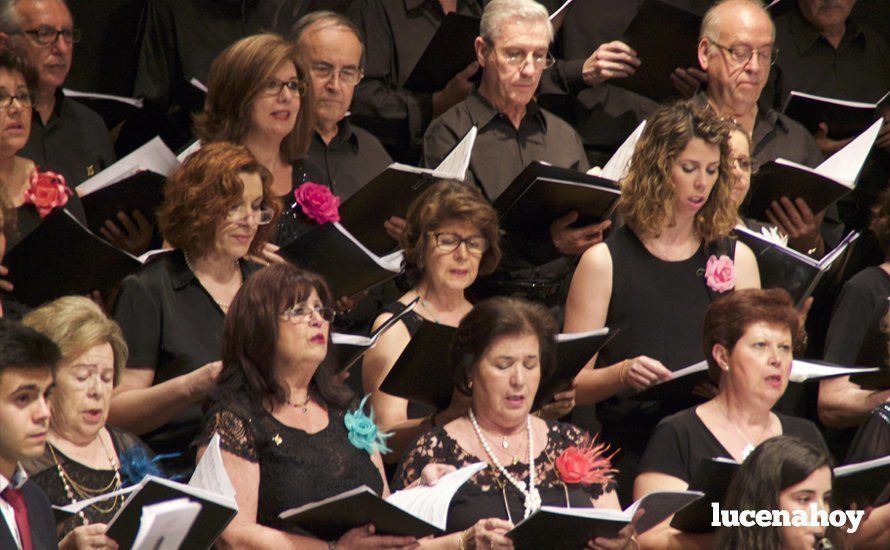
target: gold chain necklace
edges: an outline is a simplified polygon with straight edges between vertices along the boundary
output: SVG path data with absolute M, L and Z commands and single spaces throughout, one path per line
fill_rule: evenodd
M 119 467 L 99 435 L 98 439 L 107 457 L 114 474 L 109 484 L 104 487 L 94 489 L 86 487 L 76 482 L 64 469 L 55 452 L 54 445 L 47 443 L 58 474 L 68 497 L 72 504 L 80 500 L 84 500 L 120 489 L 122 483 Z M 101 514 L 107 514 L 113 511 L 123 499 L 122 495 L 116 495 L 108 509 L 96 504 L 92 504 L 89 506 Z M 79 514 L 84 524 L 89 523 L 81 510 Z M 75 498 L 75 491 L 77 495 L 80 499 Z

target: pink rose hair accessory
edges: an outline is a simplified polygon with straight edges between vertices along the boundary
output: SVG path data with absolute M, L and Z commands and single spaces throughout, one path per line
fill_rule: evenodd
M 31 175 L 29 185 L 24 194 L 24 203 L 34 205 L 41 218 L 47 217 L 55 208 L 64 207 L 73 193 L 67 185 L 63 176 L 52 171 L 40 172 L 34 170 Z
M 716 256 L 711 254 L 707 261 L 704 275 L 708 287 L 715 292 L 722 293 L 733 290 L 735 286 L 735 269 L 733 260 L 729 257 L 725 255 Z
M 600 484 L 611 482 L 617 470 L 612 468 L 611 459 L 617 454 L 617 450 L 608 455 L 609 445 L 605 443 L 596 443 L 596 438 L 591 439 L 587 436 L 581 445 L 566 448 L 555 461 L 555 466 L 561 480 L 566 484 L 580 484 L 585 485 Z
M 334 195 L 326 186 L 317 184 L 312 182 L 306 182 L 299 186 L 294 192 L 294 196 L 297 203 L 305 215 L 320 224 L 328 222 L 338 222 L 340 219 L 338 209 L 340 205 L 340 198 Z

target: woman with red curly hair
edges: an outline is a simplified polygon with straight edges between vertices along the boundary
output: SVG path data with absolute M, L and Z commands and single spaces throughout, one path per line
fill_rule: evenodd
M 271 189 L 272 175 L 242 146 L 223 142 L 210 144 L 188 158 L 166 182 L 165 201 L 158 214 L 159 229 L 175 250 L 161 254 L 123 282 L 113 315 L 122 329 L 131 353 L 112 401 L 108 422 L 140 435 L 157 453 L 182 453 L 174 468 L 191 468 L 194 454 L 183 452 L 197 433 L 202 415 L 199 405 L 218 375 L 223 321 L 229 306 L 247 276 L 260 267 L 243 260 L 249 254 L 256 254 L 266 242 L 280 212 L 280 204 Z

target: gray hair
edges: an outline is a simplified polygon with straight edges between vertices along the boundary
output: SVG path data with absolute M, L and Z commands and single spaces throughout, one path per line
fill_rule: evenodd
M 300 49 L 300 41 L 303 35 L 311 29 L 316 31 L 331 28 L 343 28 L 353 33 L 359 42 L 361 50 L 359 65 L 361 68 L 364 64 L 365 45 L 360 31 L 354 22 L 341 14 L 335 12 L 324 10 L 320 10 L 308 14 L 300 18 L 291 28 L 289 35 L 289 40 L 297 46 L 298 50 Z
M 763 0 L 718 0 L 714 5 L 707 10 L 703 18 L 700 30 L 699 40 L 707 39 L 712 44 L 719 42 L 720 18 L 726 8 L 721 7 L 725 4 L 732 2 L 742 2 L 748 4 L 753 8 L 761 10 L 771 22 L 773 40 L 775 38 L 776 32 L 775 25 L 771 16 L 767 10 L 766 5 Z
M 493 0 L 486 5 L 480 24 L 480 35 L 488 44 L 493 44 L 500 30 L 501 25 L 507 20 L 517 20 L 532 24 L 537 23 L 546 25 L 548 38 L 548 42 L 553 42 L 553 28 L 550 22 L 548 12 L 545 7 L 533 0 Z
M 0 32 L 11 34 L 20 30 L 20 25 L 18 15 L 15 10 L 15 7 L 23 0 L 4 0 L 4 6 L 0 10 Z M 67 0 L 51 0 L 63 4 L 70 11 Z

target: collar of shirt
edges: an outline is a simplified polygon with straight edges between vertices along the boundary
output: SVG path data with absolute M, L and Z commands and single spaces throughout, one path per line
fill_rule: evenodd
M 317 139 L 322 146 L 329 150 L 338 149 L 342 147 L 348 143 L 352 147 L 353 151 L 357 151 L 358 147 L 358 141 L 357 137 L 352 130 L 347 116 L 338 122 L 338 129 L 337 133 L 331 140 L 329 144 L 325 144 L 317 130 L 313 138 Z
M 758 109 L 752 133 L 752 155 L 757 150 L 760 143 L 771 133 L 777 129 L 786 130 L 785 123 L 779 116 L 777 111 L 764 103 L 764 101 L 760 101 L 758 105 Z
M 170 275 L 172 284 L 174 290 L 180 290 L 192 282 L 192 281 L 199 282 L 196 276 L 187 265 L 184 254 L 180 248 L 172 251 Z M 242 281 L 247 278 L 246 261 L 241 258 L 238 263 L 242 276 Z
M 481 130 L 493 120 L 499 117 L 508 120 L 506 116 L 501 113 L 484 97 L 480 94 L 478 88 L 473 90 L 466 100 L 467 104 L 467 108 L 473 122 Z M 526 112 L 520 124 L 520 129 L 531 121 L 537 122 L 544 133 L 547 129 L 546 120 L 540 108 L 536 102 L 532 99 L 526 107 Z
M 32 124 L 37 123 L 47 127 L 51 125 L 56 120 L 62 116 L 62 109 L 66 99 L 61 87 L 58 87 L 54 93 L 55 103 L 53 110 L 46 124 L 43 125 L 42 120 L 37 110 L 37 106 L 32 107 Z
M 28 479 L 27 473 L 21 464 L 19 463 L 16 467 L 11 480 L 0 474 L 0 494 L 10 485 L 15 489 L 20 489 Z
M 788 23 L 798 54 L 803 55 L 813 47 L 821 39 L 828 45 L 827 39 L 824 39 L 822 35 L 817 28 L 804 18 L 798 9 L 792 9 L 788 15 Z M 847 46 L 850 42 L 858 37 L 863 36 L 852 15 L 846 20 L 846 29 L 838 49 L 842 49 Z

